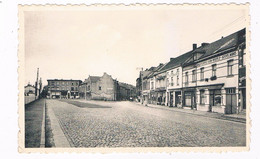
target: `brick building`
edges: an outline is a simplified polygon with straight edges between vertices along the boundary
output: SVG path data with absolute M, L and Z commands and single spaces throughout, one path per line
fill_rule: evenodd
M 65 98 L 69 99 L 71 98 L 76 99 L 74 98 L 79 98 L 79 85 L 83 82 L 80 80 L 74 80 L 54 79 L 49 79 L 47 80 L 48 84 L 48 89 L 47 98 Z

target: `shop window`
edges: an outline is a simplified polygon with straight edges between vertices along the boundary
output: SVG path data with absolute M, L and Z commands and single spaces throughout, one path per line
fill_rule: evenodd
M 185 92 L 184 96 L 185 94 L 185 106 L 191 106 L 192 102 L 191 104 L 191 92 Z
M 200 68 L 200 79 L 203 80 L 204 80 L 204 68 Z
M 232 71 L 233 64 L 233 60 L 229 60 L 228 62 L 227 73 L 228 76 L 230 76 L 234 73 L 232 72 L 233 70 Z
M 210 93 L 210 99 L 211 101 L 210 102 L 212 106 L 221 106 L 221 90 L 211 90 Z
M 205 90 L 200 90 L 200 104 L 204 105 L 206 102 Z
M 212 77 L 216 76 L 216 72 L 217 66 L 215 63 L 213 66 L 212 64 Z
M 192 82 L 195 82 L 196 80 L 196 70 L 193 70 L 192 73 Z

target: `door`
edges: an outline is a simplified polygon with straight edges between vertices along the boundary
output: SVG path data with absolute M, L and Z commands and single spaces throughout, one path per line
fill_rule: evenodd
M 237 99 L 235 91 L 235 88 L 229 88 L 227 89 L 226 90 L 226 113 L 229 114 L 233 114 L 237 113 Z
M 173 107 L 173 92 L 170 92 L 170 106 Z

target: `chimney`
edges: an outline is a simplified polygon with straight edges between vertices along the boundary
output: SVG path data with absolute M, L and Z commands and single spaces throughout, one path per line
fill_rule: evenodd
M 209 43 L 204 43 L 206 42 L 202 43 L 201 44 L 202 47 L 209 45 Z
M 193 44 L 193 49 L 194 51 L 197 47 L 197 44 Z
M 174 58 L 170 58 L 170 61 L 174 60 Z

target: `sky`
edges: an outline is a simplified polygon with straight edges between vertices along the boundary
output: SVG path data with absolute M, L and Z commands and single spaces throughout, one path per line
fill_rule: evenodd
M 37 67 L 40 70 L 39 74 L 45 86 L 47 83 L 47 79 L 74 79 L 85 80 L 89 75 L 100 76 L 105 72 L 119 81 L 135 85 L 136 79 L 139 74 L 140 68 L 147 68 L 168 62 L 171 57 L 176 57 L 192 49 L 192 44 L 195 43 L 199 46 L 204 42 L 212 42 L 237 31 L 245 27 L 245 10 L 241 9 L 216 9 L 202 8 L 186 9 L 173 7 L 169 6 L 162 9 L 154 7 L 153 8 L 129 7 L 99 9 L 95 9 L 71 10 L 61 9 L 26 11 L 24 15 L 25 75 L 25 85 L 29 83 L 34 84 L 36 77 Z

